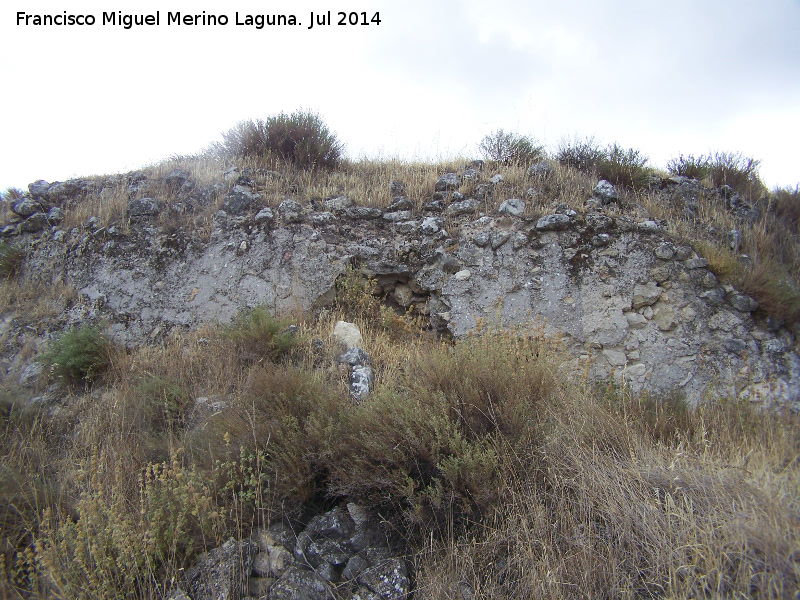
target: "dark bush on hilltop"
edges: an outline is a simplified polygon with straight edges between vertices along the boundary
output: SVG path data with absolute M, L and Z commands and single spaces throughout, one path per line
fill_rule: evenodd
M 270 117 L 265 121 L 260 120 L 242 121 L 223 135 L 223 141 L 217 149 L 224 155 L 235 158 L 259 158 L 272 157 L 288 161 L 300 168 L 307 169 L 322 168 L 329 169 L 334 168 L 341 162 L 343 146 L 325 124 L 319 115 L 308 111 L 297 111 L 289 115 L 283 113 Z
M 698 156 L 689 155 L 671 159 L 667 164 L 667 168 L 670 173 L 697 179 L 710 179 L 715 186 L 728 185 L 743 196 L 754 199 L 761 195 L 766 190 L 758 174 L 760 161 L 744 156 L 740 153 L 728 152 L 716 152 Z
M 544 159 L 546 155 L 542 146 L 537 143 L 533 138 L 498 129 L 497 131 L 484 137 L 478 147 L 486 159 L 508 164 L 519 164 L 530 163 Z
M 642 185 L 649 172 L 647 168 L 648 158 L 637 149 L 626 149 L 616 143 L 604 148 L 600 147 L 591 137 L 583 140 L 563 141 L 560 145 L 555 158 L 563 165 L 572 167 L 584 173 L 604 179 L 614 184 L 630 188 L 635 188 Z

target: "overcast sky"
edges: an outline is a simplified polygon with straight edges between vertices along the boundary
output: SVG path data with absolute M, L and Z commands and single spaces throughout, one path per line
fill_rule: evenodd
M 483 136 L 499 128 L 533 136 L 553 150 L 561 140 L 592 136 L 603 144 L 615 142 L 642 150 L 656 167 L 677 155 L 733 150 L 761 160 L 761 178 L 770 186 L 795 186 L 800 178 L 800 0 L 691 0 L 674 2 L 620 1 L 443 0 L 232 1 L 162 0 L 117 1 L 75 0 L 68 2 L 27 1 L 0 12 L 3 82 L 0 188 L 25 186 L 36 179 L 56 180 L 131 170 L 176 154 L 196 153 L 241 120 L 260 118 L 301 108 L 317 111 L 345 145 L 349 156 L 427 159 L 456 155 L 478 156 L 477 145 Z M 20 26 L 15 13 L 63 15 L 66 5 L 68 14 L 94 14 L 95 26 Z M 129 14 L 161 13 L 161 25 L 125 28 L 102 24 L 102 13 L 113 10 Z M 265 14 L 295 14 L 301 26 L 256 28 L 235 25 L 236 16 Z M 228 15 L 228 26 L 166 25 L 167 13 Z M 338 11 L 380 13 L 380 25 L 336 26 Z M 333 13 L 334 25 L 309 29 L 309 13 Z

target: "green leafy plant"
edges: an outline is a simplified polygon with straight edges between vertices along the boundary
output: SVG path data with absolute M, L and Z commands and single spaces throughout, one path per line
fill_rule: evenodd
M 297 111 L 289 115 L 283 113 L 270 117 L 266 121 L 258 120 L 241 122 L 223 135 L 223 142 L 219 148 L 223 154 L 238 158 L 257 157 L 261 158 L 271 156 L 287 161 L 302 169 L 333 169 L 342 161 L 343 145 L 329 129 L 319 115 L 310 111 Z
M 51 342 L 49 348 L 41 358 L 42 362 L 51 367 L 54 374 L 65 378 L 73 382 L 85 381 L 90 382 L 99 374 L 110 366 L 113 347 L 112 342 L 103 334 L 98 326 L 90 325 L 84 325 L 78 328 L 70 330 Z
M 484 137 L 479 146 L 484 158 L 506 164 L 520 164 L 529 163 L 544 159 L 546 155 L 542 146 L 537 143 L 533 138 L 498 129 L 497 131 Z

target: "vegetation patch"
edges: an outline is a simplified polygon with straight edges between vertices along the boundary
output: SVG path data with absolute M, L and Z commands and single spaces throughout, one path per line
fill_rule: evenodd
M 338 166 L 342 160 L 343 146 L 329 129 L 320 116 L 310 111 L 297 111 L 288 115 L 284 113 L 261 120 L 241 122 L 234 128 L 223 134 L 223 142 L 214 149 L 224 156 L 241 159 L 246 158 L 262 158 L 271 157 L 281 159 L 301 169 L 332 169 Z
M 256 362 L 264 359 L 277 360 L 288 353 L 296 343 L 295 334 L 290 327 L 291 321 L 276 318 L 272 316 L 266 307 L 260 306 L 252 309 L 240 311 L 230 324 L 222 328 L 222 338 L 232 343 L 237 357 L 244 362 Z
M 556 160 L 563 165 L 608 181 L 613 184 L 633 189 L 641 187 L 645 182 L 650 173 L 647 156 L 637 149 L 626 149 L 616 143 L 610 145 L 606 148 L 602 148 L 593 138 L 587 138 L 582 140 L 562 141 L 556 153 Z
M 707 155 L 681 155 L 668 161 L 667 168 L 670 173 L 700 180 L 708 179 L 715 186 L 727 185 L 746 198 L 754 200 L 758 199 L 766 190 L 760 179 L 758 172 L 760 161 L 745 156 L 740 153 L 718 151 Z
M 114 347 L 112 343 L 97 325 L 84 325 L 78 328 L 70 330 L 51 342 L 49 348 L 41 357 L 42 362 L 50 367 L 54 375 L 64 378 L 74 383 L 81 382 L 89 383 L 110 366 Z
M 5 242 L 0 242 L 0 278 L 9 279 L 13 277 L 19 273 L 25 260 L 25 252 Z
M 534 162 L 542 160 L 546 158 L 544 147 L 536 142 L 533 138 L 510 132 L 505 132 L 502 128 L 484 137 L 478 148 L 486 159 L 507 165 L 516 165 L 527 166 Z

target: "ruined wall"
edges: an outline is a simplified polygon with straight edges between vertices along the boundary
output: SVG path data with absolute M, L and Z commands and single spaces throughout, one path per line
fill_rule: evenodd
M 38 233 L 28 268 L 48 270 L 80 291 L 81 299 L 65 318 L 73 322 L 103 316 L 121 341 L 133 344 L 159 339 L 173 328 L 191 328 L 204 321 L 226 321 L 241 307 L 265 304 L 275 311 L 316 310 L 331 302 L 336 278 L 352 265 L 377 280 L 387 301 L 429 317 L 432 328 L 463 337 L 481 320 L 509 326 L 538 322 L 550 333 L 561 335 L 570 359 L 567 366 L 603 379 L 611 377 L 633 389 L 683 393 L 692 403 L 718 395 L 800 408 L 800 362 L 795 335 L 757 312 L 758 303 L 728 287 L 721 286 L 702 258 L 671 240 L 660 222 L 632 220 L 601 200 L 590 204 L 582 215 L 561 204 L 542 218 L 525 218 L 520 200 L 507 200 L 497 215 L 481 215 L 476 200 L 426 204 L 422 212 L 413 211 L 410 202 L 401 198 L 386 210 L 354 206 L 342 196 L 310 208 L 288 199 L 275 210 L 217 212 L 210 233 L 163 230 L 150 223 L 155 211 L 134 214 L 128 231 L 91 225 L 66 231 L 53 227 Z

